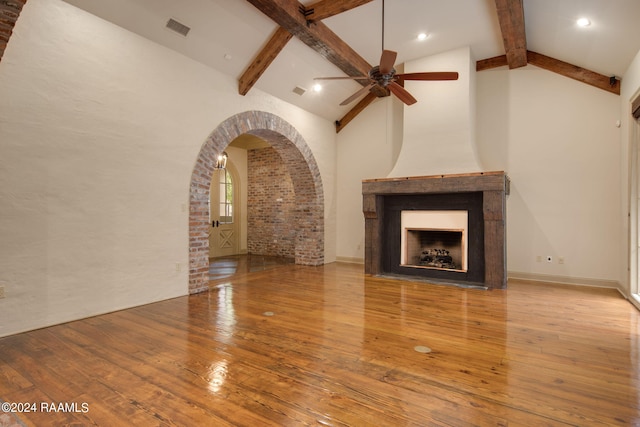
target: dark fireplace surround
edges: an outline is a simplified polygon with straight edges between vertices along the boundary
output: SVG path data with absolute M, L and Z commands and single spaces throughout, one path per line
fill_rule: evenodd
M 478 173 L 364 180 L 362 185 L 365 222 L 365 273 L 371 275 L 397 275 L 462 285 L 485 287 L 491 289 L 505 289 L 507 284 L 506 263 L 506 196 L 509 191 L 509 180 L 504 172 L 484 172 Z M 468 211 L 468 269 L 464 271 L 446 271 L 400 264 L 400 236 L 401 230 L 400 217 L 402 211 Z

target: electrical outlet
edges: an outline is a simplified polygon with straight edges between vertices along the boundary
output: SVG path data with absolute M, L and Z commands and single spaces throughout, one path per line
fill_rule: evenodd
M 542 256 L 538 255 L 537 257 L 536 255 L 536 261 L 538 262 L 542 262 Z
M 552 256 L 548 256 L 547 255 L 546 260 L 548 263 L 552 263 L 553 261 L 553 260 Z
M 2 284 L 2 286 L 0 286 L 0 299 L 5 298 L 5 288 Z
M 177 272 L 181 272 L 181 265 L 180 263 L 176 263 L 175 266 L 175 271 Z
M 559 256 L 558 259 L 558 264 L 564 264 L 565 262 L 565 258 L 563 256 Z

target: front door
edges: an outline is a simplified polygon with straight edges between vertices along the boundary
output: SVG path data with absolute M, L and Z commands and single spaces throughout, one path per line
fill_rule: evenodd
M 234 183 L 231 175 L 228 169 L 222 170 L 215 170 L 212 179 L 210 193 L 210 215 L 209 236 L 210 258 L 233 255 L 237 253 L 237 228 L 235 210 L 235 198 Z

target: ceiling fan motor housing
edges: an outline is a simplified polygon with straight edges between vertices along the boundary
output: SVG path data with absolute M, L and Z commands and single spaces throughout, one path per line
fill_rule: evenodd
M 389 73 L 383 74 L 380 71 L 379 66 L 375 66 L 369 71 L 368 75 L 370 79 L 378 84 L 383 87 L 387 87 L 393 80 L 394 82 L 394 78 L 396 71 L 393 67 Z

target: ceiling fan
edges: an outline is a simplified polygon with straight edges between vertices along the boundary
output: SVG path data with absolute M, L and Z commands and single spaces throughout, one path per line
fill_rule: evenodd
M 394 66 L 397 55 L 397 52 L 384 49 L 384 0 L 382 2 L 382 47 L 383 51 L 381 56 L 379 65 L 375 66 L 369 71 L 367 76 L 337 77 L 323 77 L 313 79 L 315 80 L 337 80 L 341 79 L 368 80 L 368 84 L 343 101 L 340 105 L 347 105 L 368 92 L 376 85 L 384 89 L 387 89 L 407 105 L 412 105 L 418 101 L 397 81 L 402 82 L 406 80 L 433 81 L 458 80 L 458 72 L 425 72 L 396 74 Z

